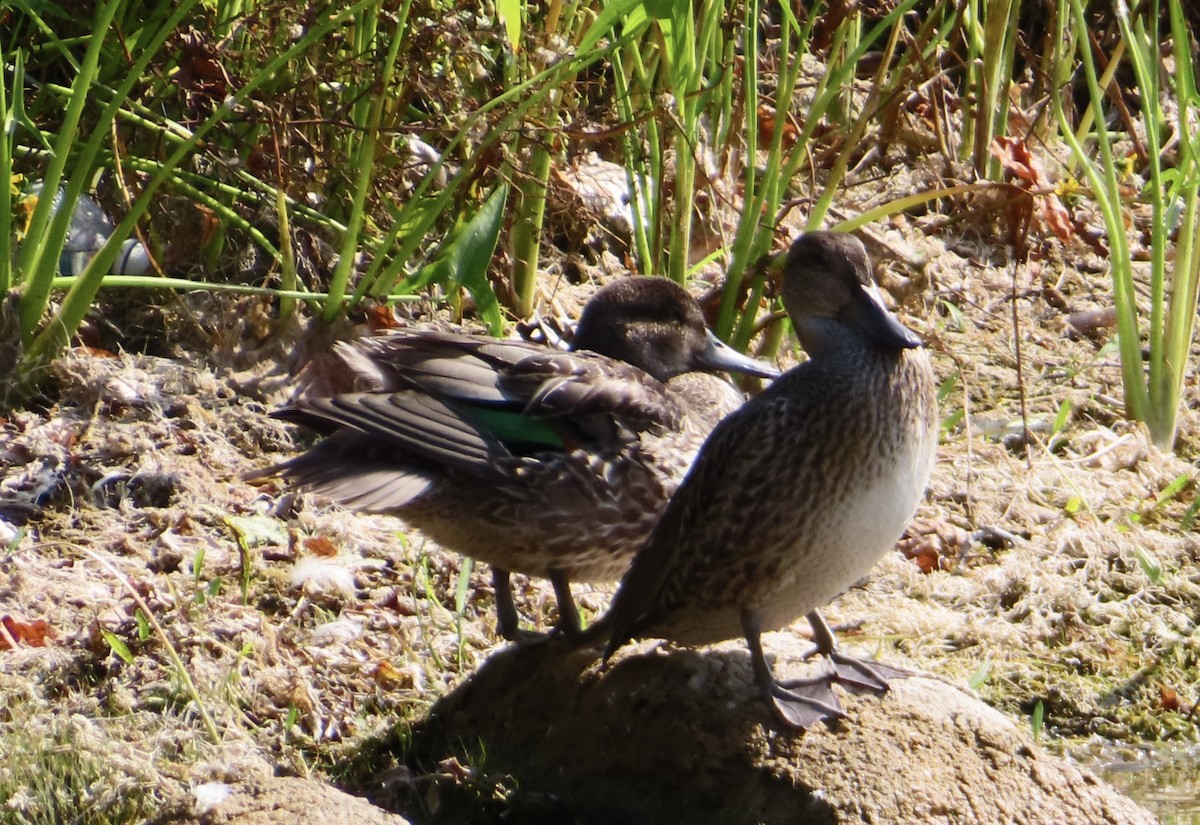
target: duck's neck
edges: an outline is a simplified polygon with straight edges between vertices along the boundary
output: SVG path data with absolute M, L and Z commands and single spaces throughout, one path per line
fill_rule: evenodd
M 860 334 L 840 321 L 816 316 L 806 316 L 794 324 L 795 331 L 801 345 L 810 358 L 819 359 L 826 355 L 851 348 L 868 350 L 876 348 Z

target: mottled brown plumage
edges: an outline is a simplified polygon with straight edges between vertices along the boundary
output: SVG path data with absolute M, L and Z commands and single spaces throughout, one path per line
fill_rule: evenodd
M 741 395 L 724 380 L 692 370 L 733 369 L 760 375 L 778 374 L 771 367 L 735 353 L 710 335 L 694 300 L 678 284 L 659 278 L 628 278 L 605 287 L 584 308 L 571 353 L 524 342 L 440 332 L 398 332 L 337 347 L 361 391 L 299 400 L 276 415 L 328 434 L 308 452 L 258 475 L 282 474 L 288 481 L 354 509 L 397 514 L 447 548 L 489 563 L 495 571 L 500 633 L 516 638 L 517 618 L 508 582 L 508 571 L 550 577 L 559 597 L 560 627 L 572 633 L 578 626 L 568 582 L 617 579 L 644 540 L 706 435 L 721 417 L 741 404 Z
M 809 360 L 777 379 L 768 389 L 722 421 L 711 434 L 644 547 L 638 553 L 602 626 L 612 627 L 608 654 L 632 637 L 660 637 L 695 646 L 746 635 L 763 693 L 783 723 L 800 728 L 840 713 L 829 682 L 878 691 L 886 689 L 887 668 L 859 663 L 834 651 L 832 639 L 816 611 L 866 573 L 895 542 L 913 514 L 931 474 L 937 439 L 935 384 L 929 361 L 918 339 L 885 310 L 874 295 L 867 253 L 852 235 L 812 231 L 795 240 L 784 263 L 783 299 Z M 832 658 L 834 669 L 818 680 L 782 685 L 773 678 L 759 646 L 759 631 L 781 628 L 808 613 L 821 649 Z

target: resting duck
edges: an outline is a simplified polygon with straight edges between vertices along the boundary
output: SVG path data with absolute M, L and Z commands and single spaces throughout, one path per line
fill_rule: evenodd
M 852 658 L 836 651 L 832 634 L 816 611 L 859 579 L 894 545 L 914 513 L 931 475 L 937 442 L 935 377 L 920 339 L 885 309 L 876 296 L 866 251 L 853 235 L 812 231 L 797 238 L 783 261 L 783 300 L 808 359 L 722 421 L 705 442 L 690 471 L 622 581 L 610 612 L 588 634 L 610 633 L 606 657 L 631 638 L 662 638 L 692 646 L 745 636 L 761 693 L 783 725 L 800 729 L 843 714 L 831 684 L 882 694 L 896 669 Z M 784 627 L 806 615 L 828 667 L 815 679 L 776 681 L 763 654 L 759 633 Z
M 558 630 L 574 636 L 580 623 L 568 583 L 615 581 L 648 535 L 707 434 L 720 419 L 743 403 L 741 394 L 725 380 L 698 370 L 730 370 L 763 377 L 779 375 L 776 369 L 724 346 L 705 326 L 699 305 L 683 288 L 666 278 L 632 277 L 613 282 L 597 292 L 584 308 L 569 352 L 526 342 L 436 331 L 401 331 L 335 346 L 357 391 L 299 399 L 273 415 L 326 434 L 309 452 L 253 474 L 254 479 L 275 475 L 352 509 L 395 514 L 446 548 L 492 565 L 500 635 L 511 641 L 521 637 L 509 579 L 510 571 L 550 578 L 558 598 Z

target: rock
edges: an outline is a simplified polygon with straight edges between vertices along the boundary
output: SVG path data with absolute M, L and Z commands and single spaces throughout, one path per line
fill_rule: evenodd
M 779 729 L 758 696 L 744 644 L 731 642 L 705 651 L 667 650 L 654 643 L 624 649 L 603 672 L 590 651 L 571 651 L 557 643 L 498 651 L 462 686 L 442 699 L 415 733 L 407 755 L 441 791 L 425 794 L 410 814 L 429 821 L 486 821 L 482 809 L 502 798 L 503 811 L 515 821 L 552 821 L 652 823 L 1026 823 L 1153 823 L 1153 816 L 1089 773 L 1047 753 L 1007 717 L 954 686 L 924 675 L 896 680 L 885 697 L 842 695 L 847 718 L 832 727 L 819 726 L 801 735 Z M 776 645 L 775 672 L 782 677 L 799 675 L 815 666 Z
M 180 825 L 199 823 L 206 825 L 291 825 L 298 822 L 311 823 L 354 823 L 358 825 L 408 825 L 407 821 L 398 815 L 382 811 L 365 800 L 348 794 L 321 782 L 292 777 L 261 776 L 249 778 L 235 784 L 212 782 L 193 788 L 192 810 L 186 815 L 165 820 Z

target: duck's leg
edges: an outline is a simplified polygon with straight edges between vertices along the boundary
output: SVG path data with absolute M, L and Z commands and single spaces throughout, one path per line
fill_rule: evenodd
M 831 678 L 852 692 L 881 695 L 888 691 L 888 678 L 902 678 L 912 674 L 908 671 L 878 662 L 865 660 L 849 656 L 838 651 L 833 633 L 818 611 L 814 610 L 805 615 L 812 629 L 815 647 L 807 657 L 819 654 L 828 659 L 832 665 Z
M 776 680 L 766 659 L 761 643 L 761 631 L 758 617 L 749 610 L 742 610 L 742 623 L 747 642 L 756 679 L 763 697 L 780 723 L 793 729 L 804 730 L 821 721 L 843 718 L 844 714 L 831 686 L 836 677 L 832 671 L 815 678 L 782 682 Z
M 521 641 L 522 636 L 519 627 L 519 616 L 514 603 L 509 571 L 492 567 L 492 580 L 497 612 L 496 633 L 509 642 Z
M 572 640 L 581 636 L 582 632 L 581 620 L 571 592 L 569 578 L 564 571 L 551 569 L 549 573 L 549 578 L 554 589 L 557 602 L 559 617 L 556 628 L 565 638 Z
M 556 570 L 550 571 L 549 577 L 555 592 L 559 615 L 555 630 L 548 635 L 520 629 L 520 618 L 514 602 L 509 571 L 493 567 L 492 579 L 497 611 L 497 634 L 508 641 L 520 644 L 536 644 L 546 641 L 551 635 L 560 634 L 571 641 L 582 635 L 580 618 L 571 593 L 567 573 Z

